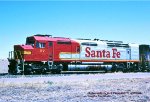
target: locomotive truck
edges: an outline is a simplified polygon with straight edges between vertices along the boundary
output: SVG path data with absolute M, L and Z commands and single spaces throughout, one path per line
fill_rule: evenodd
M 104 70 L 105 72 L 112 71 L 110 72 L 121 71 L 125 72 L 138 71 L 150 71 L 150 45 L 143 44 L 127 43 L 123 43 L 122 41 L 118 41 L 94 39 L 74 39 L 62 37 L 53 37 L 50 35 L 35 34 L 37 35 L 30 36 L 26 38 L 26 44 L 24 45 L 14 45 L 14 51 L 10 51 L 9 54 L 9 59 L 8 57 L 9 65 L 8 64 L 9 70 L 7 71 L 11 74 L 18 74 L 25 73 L 23 74 L 41 73 L 45 73 L 49 72 L 54 73 L 61 73 L 61 71 L 95 71 Z

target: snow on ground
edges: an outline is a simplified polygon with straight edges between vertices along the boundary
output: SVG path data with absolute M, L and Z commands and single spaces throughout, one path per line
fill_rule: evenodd
M 43 76 L 36 76 L 32 77 L 26 76 L 20 76 L 16 78 L 10 78 L 0 77 L 0 102 L 9 102 L 7 101 L 16 102 L 68 102 L 150 102 L 150 73 L 108 73 L 106 74 L 82 74 L 78 75 L 74 74 L 70 75 L 63 75 L 65 74 L 59 75 Z

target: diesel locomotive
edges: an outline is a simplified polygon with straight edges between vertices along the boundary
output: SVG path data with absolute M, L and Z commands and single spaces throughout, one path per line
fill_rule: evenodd
M 9 70 L 7 71 L 11 74 L 18 74 L 25 73 L 23 74 L 41 73 L 61 73 L 61 71 L 96 71 L 103 70 L 106 72 L 110 71 L 113 72 L 117 71 L 130 72 L 137 71 L 135 72 L 144 71 L 150 71 L 150 45 L 144 44 L 126 43 L 121 42 L 123 41 L 102 40 L 98 39 L 74 39 L 62 37 L 53 37 L 50 35 L 48 35 L 37 34 L 26 38 L 26 44 L 22 45 L 14 45 L 14 50 L 9 52 L 9 58 L 8 56 L 9 66 L 8 64 Z

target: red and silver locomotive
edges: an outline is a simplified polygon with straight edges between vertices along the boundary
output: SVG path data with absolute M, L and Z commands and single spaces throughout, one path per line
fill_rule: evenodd
M 87 39 L 74 39 L 59 37 L 53 37 L 50 35 L 44 35 L 36 34 L 38 35 L 31 36 L 26 38 L 26 44 L 24 45 L 14 45 L 14 51 L 9 52 L 9 70 L 8 72 L 12 74 L 25 73 L 32 73 L 36 72 L 43 73 L 49 72 L 56 73 L 60 73 L 61 71 L 90 70 L 94 71 L 99 70 L 112 71 L 116 71 L 120 70 L 124 72 L 133 71 L 149 71 L 150 63 L 150 46 L 148 45 L 144 45 L 134 44 L 132 43 L 126 44 L 121 41 L 113 41 L 105 40 L 93 39 L 95 40 Z

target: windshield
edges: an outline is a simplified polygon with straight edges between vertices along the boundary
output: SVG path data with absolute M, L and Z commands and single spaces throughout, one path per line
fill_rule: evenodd
M 26 45 L 30 45 L 34 47 L 34 44 L 35 42 L 33 37 L 27 37 L 26 41 Z

